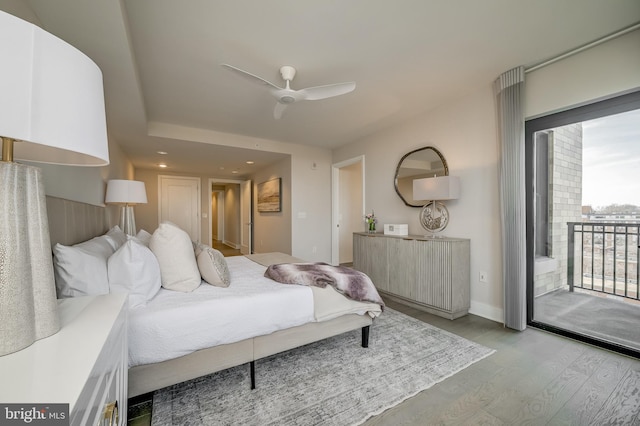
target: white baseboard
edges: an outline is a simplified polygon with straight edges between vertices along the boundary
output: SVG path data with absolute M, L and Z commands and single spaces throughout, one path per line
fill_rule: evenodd
M 503 309 L 492 306 L 484 303 L 471 301 L 469 313 L 500 323 L 504 323 L 504 314 Z
M 231 248 L 236 249 L 240 249 L 240 245 L 235 243 L 231 242 L 224 240 L 226 241 L 222 241 L 222 245 L 223 244 Z

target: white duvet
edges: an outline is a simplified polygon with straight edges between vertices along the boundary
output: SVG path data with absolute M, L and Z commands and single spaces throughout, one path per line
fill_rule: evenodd
M 144 307 L 130 309 L 129 314 L 129 366 L 154 363 L 176 358 L 204 348 L 230 343 L 315 321 L 313 292 L 309 287 L 280 284 L 263 276 L 265 267 L 242 256 L 226 258 L 231 275 L 231 284 L 228 288 L 215 287 L 203 282 L 193 293 L 184 293 L 163 289 Z

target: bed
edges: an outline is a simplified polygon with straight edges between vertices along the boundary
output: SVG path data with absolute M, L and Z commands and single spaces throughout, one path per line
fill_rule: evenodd
M 204 283 L 192 292 L 178 294 L 174 291 L 162 289 L 147 305 L 145 309 L 130 309 L 129 314 L 129 398 L 188 380 L 242 364 L 249 364 L 252 388 L 259 384 L 259 362 L 256 370 L 256 362 L 262 358 L 346 332 L 361 329 L 361 346 L 368 347 L 369 328 L 375 318 L 381 311 L 381 306 L 374 303 L 356 302 L 349 300 L 329 286 L 325 288 L 285 285 L 272 282 L 262 282 L 257 291 L 254 281 L 263 278 L 266 267 L 273 264 L 301 262 L 283 253 L 265 253 L 227 259 L 233 280 L 228 289 L 217 288 Z M 72 245 L 103 234 L 109 230 L 116 215 L 114 211 L 107 208 L 48 197 L 47 202 L 52 248 L 56 243 Z M 198 323 L 207 324 L 211 333 L 201 333 L 192 340 L 172 338 L 171 333 L 163 337 L 159 333 L 165 329 L 180 327 L 184 330 L 195 329 Z M 247 301 L 251 315 L 235 315 L 243 309 L 233 304 L 246 298 L 242 291 L 253 293 L 266 290 L 270 285 L 276 290 L 265 297 L 265 302 Z M 178 326 L 176 318 L 182 315 L 176 305 L 194 314 L 188 325 Z M 218 300 L 215 308 L 204 306 L 199 302 L 210 297 Z M 239 332 L 230 338 L 224 335 L 229 328 Z M 223 315 L 205 317 L 210 312 L 217 312 Z M 294 308 L 283 309 L 281 303 Z M 217 335 L 213 330 L 222 331 L 222 336 Z M 179 340 L 176 347 L 171 340 Z M 265 317 L 274 321 L 263 321 Z

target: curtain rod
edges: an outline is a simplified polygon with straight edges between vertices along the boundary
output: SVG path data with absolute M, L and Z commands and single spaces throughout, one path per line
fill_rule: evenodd
M 524 69 L 525 73 L 531 72 L 576 54 L 623 35 L 636 30 L 640 28 L 640 21 L 630 26 L 584 45 L 566 52 L 557 56 L 527 68 Z

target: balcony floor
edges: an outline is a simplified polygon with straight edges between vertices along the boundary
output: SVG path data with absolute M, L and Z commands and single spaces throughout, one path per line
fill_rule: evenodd
M 560 289 L 538 297 L 534 300 L 534 320 L 578 333 L 592 336 L 596 338 L 631 348 L 640 351 L 640 304 L 633 301 L 624 301 L 617 298 L 604 297 L 600 294 L 589 294 L 581 292 L 572 292 Z

